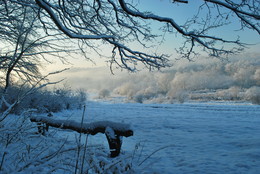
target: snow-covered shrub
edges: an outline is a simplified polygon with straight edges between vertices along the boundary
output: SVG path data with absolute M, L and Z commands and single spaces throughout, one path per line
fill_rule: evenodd
M 34 133 L 33 126 L 24 115 L 19 117 L 15 115 L 11 115 L 3 121 L 3 127 L 0 128 L 1 133 L 0 138 L 0 154 L 1 160 L 0 173 L 39 173 L 42 171 L 48 172 L 47 167 L 52 165 L 51 163 L 55 164 L 56 163 L 51 156 L 52 150 L 48 148 L 50 144 L 47 139 L 43 139 Z M 52 147 L 54 147 L 52 143 Z
M 112 158 L 107 157 L 107 156 L 104 151 L 104 148 L 100 147 L 102 149 L 91 150 L 88 156 L 89 158 L 87 162 L 88 162 L 89 168 L 87 173 L 98 173 L 96 174 L 110 173 L 121 174 L 134 173 L 134 170 L 131 164 L 131 159 L 129 159 L 123 155 L 120 155 L 119 157 L 111 159 Z
M 157 93 L 156 89 L 151 88 L 153 87 L 149 87 L 144 90 L 137 91 L 139 92 L 134 96 L 133 100 L 138 103 L 142 103 L 147 100 L 152 100 L 152 99 L 157 97 L 158 94 Z
M 107 89 L 103 89 L 99 91 L 98 96 L 100 98 L 106 98 L 110 96 L 110 91 Z
M 134 101 L 138 103 L 143 103 L 144 98 L 143 95 L 137 95 L 134 97 Z
M 24 86 L 14 85 L 9 87 L 5 96 L 5 100 L 9 102 L 10 103 L 14 103 L 17 99 L 22 98 L 21 102 L 19 103 L 13 108 L 12 113 L 19 114 L 26 110 L 31 109 L 35 109 L 39 112 L 58 112 L 64 109 L 80 109 L 83 105 L 86 100 L 86 96 L 85 92 L 81 90 L 77 91 L 73 91 L 69 89 L 63 88 L 56 89 L 52 91 L 50 90 L 42 89 L 36 90 L 30 93 L 28 93 L 28 91 L 32 91 L 32 88 L 28 86 Z M 6 107 L 4 104 L 0 109 L 1 112 L 5 111 Z
M 45 105 L 49 111 L 53 112 L 57 112 L 62 110 L 65 109 L 81 109 L 81 108 L 84 104 L 87 98 L 86 94 L 83 90 L 73 91 L 70 89 L 63 88 L 59 88 L 59 89 L 54 90 L 54 92 L 48 91 L 46 91 L 47 95 L 44 97 L 48 97 L 52 98 L 52 102 L 50 101 Z
M 174 76 L 174 73 L 160 73 L 162 74 L 158 74 L 156 75 L 157 79 L 156 77 L 157 87 L 158 89 L 157 90 L 159 94 L 166 95 L 170 88 L 170 83 L 172 80 Z
M 167 94 L 167 96 L 170 100 L 172 103 L 175 99 L 176 100 L 181 103 L 183 103 L 187 100 L 188 96 L 188 95 L 187 91 L 182 89 L 176 88 L 175 89 L 171 89 Z
M 128 96 L 126 97 L 130 100 L 133 99 L 133 98 L 137 91 L 135 88 L 136 88 L 134 84 L 129 82 L 128 83 L 124 83 L 124 84 L 120 86 L 113 90 L 115 91 L 112 91 L 116 94 L 117 94 L 124 96 Z
M 239 94 L 241 90 L 241 88 L 239 87 L 234 86 L 232 87 L 228 88 L 230 89 L 225 89 L 219 90 L 217 91 L 215 97 L 216 99 L 227 100 L 240 100 L 241 98 L 240 94 Z
M 260 104 L 260 87 L 256 86 L 250 88 L 245 92 L 245 96 L 247 100 L 249 100 L 254 104 Z
M 134 101 L 138 103 L 142 103 L 147 100 L 151 100 L 157 96 L 157 94 L 155 93 L 140 93 L 140 92 L 136 94 L 133 98 Z
M 68 173 L 72 173 L 74 169 L 70 166 L 74 160 L 75 148 L 70 144 L 66 142 L 66 139 L 56 139 L 52 137 L 43 137 L 34 133 L 36 130 L 34 124 L 29 121 L 27 115 L 15 116 L 17 115 L 11 115 L 2 122 L 3 127 L 0 128 L 0 165 L 0 173 L 6 174 L 9 173 L 49 173 L 53 172 Z
M 247 88 L 253 85 L 254 85 L 254 81 L 253 77 L 254 73 L 254 67 L 249 65 L 247 65 L 249 66 L 243 69 L 243 68 L 238 69 L 233 76 L 234 80 L 235 80 L 235 84 L 237 84 L 237 85 L 242 87 Z
M 260 68 L 258 68 L 255 72 L 254 76 L 253 77 L 253 78 L 256 82 L 256 85 L 260 85 Z
M 77 97 L 78 101 L 78 108 L 76 109 L 81 109 L 85 103 L 87 99 L 87 94 L 85 90 L 83 89 L 79 89 L 74 92 Z

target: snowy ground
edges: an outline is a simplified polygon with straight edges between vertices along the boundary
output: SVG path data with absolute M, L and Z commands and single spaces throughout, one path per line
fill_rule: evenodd
M 134 129 L 134 137 L 124 138 L 123 147 L 123 157 L 134 153 L 133 160 L 137 173 L 162 173 L 185 174 L 189 173 L 218 174 L 226 173 L 231 174 L 256 174 L 260 173 L 260 106 L 243 103 L 218 103 L 214 102 L 210 103 L 195 103 L 173 104 L 136 104 L 132 103 L 124 104 L 114 104 L 102 102 L 88 102 L 85 118 L 86 122 L 91 121 L 95 121 L 106 120 L 120 122 L 131 123 Z M 70 113 L 66 112 L 55 115 L 62 119 L 66 118 L 80 121 L 82 113 L 75 111 Z M 107 142 L 103 134 L 96 136 L 90 136 L 89 144 L 103 144 L 107 147 Z
M 109 158 L 109 151 L 107 141 L 104 134 L 100 134 L 93 136 L 89 136 L 88 141 L 87 155 L 90 159 L 88 163 L 90 167 L 88 173 L 96 173 L 94 169 L 105 163 L 107 168 L 98 170 L 102 173 L 109 173 L 101 171 L 108 171 L 115 166 L 119 166 L 120 170 L 125 171 L 124 169 L 131 166 L 131 173 L 188 174 L 260 174 L 260 106 L 247 103 L 217 102 L 190 102 L 182 104 L 148 104 L 126 103 L 118 103 L 99 101 L 98 102 L 88 101 L 86 109 L 85 122 L 100 121 L 106 120 L 118 122 L 131 123 L 134 130 L 134 136 L 123 139 L 122 152 L 120 156 L 114 159 Z M 74 173 L 76 154 L 75 148 L 77 147 L 76 138 L 80 135 L 73 131 L 51 128 L 47 137 L 35 134 L 36 129 L 35 124 L 27 120 L 24 121 L 20 124 L 13 118 L 24 118 L 10 115 L 5 123 L 5 126 L 1 128 L 1 137 L 0 147 L 0 155 L 4 160 L 2 173 Z M 53 118 L 57 119 L 81 121 L 82 111 L 74 110 L 54 114 Z M 17 125 L 29 125 L 22 129 L 16 126 L 7 126 L 17 123 Z M 7 139 L 12 140 L 13 144 L 5 143 Z M 82 136 L 81 144 L 85 142 L 85 136 Z M 59 153 L 56 155 L 57 149 Z M 54 152 L 54 156 L 50 155 Z

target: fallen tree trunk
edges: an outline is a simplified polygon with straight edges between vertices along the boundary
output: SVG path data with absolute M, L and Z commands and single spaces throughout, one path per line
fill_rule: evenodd
M 132 131 L 130 124 L 112 122 L 110 121 L 101 121 L 89 123 L 81 123 L 83 124 L 74 121 L 68 120 L 56 120 L 49 117 L 42 117 L 44 116 L 39 117 L 31 116 L 30 119 L 33 122 L 37 122 L 39 134 L 40 133 L 44 135 L 47 130 L 43 126 L 39 128 L 39 123 L 45 123 L 46 127 L 50 126 L 63 129 L 68 129 L 76 131 L 80 133 L 89 134 L 94 135 L 98 133 L 102 133 L 106 135 L 109 144 L 111 155 L 111 157 L 115 157 L 119 155 L 121 149 L 122 141 L 122 136 L 129 137 L 129 136 L 133 136 L 133 129 Z

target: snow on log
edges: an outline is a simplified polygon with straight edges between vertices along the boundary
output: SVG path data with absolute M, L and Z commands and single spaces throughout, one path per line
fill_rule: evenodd
M 68 120 L 56 120 L 49 117 L 37 116 L 38 117 L 32 116 L 31 115 L 30 120 L 33 122 L 37 122 L 38 130 L 40 134 L 45 135 L 45 130 L 48 131 L 47 128 L 50 126 L 63 129 L 68 129 L 76 131 L 80 133 L 82 133 L 94 135 L 98 133 L 103 133 L 106 135 L 108 142 L 110 150 L 110 156 L 114 158 L 115 157 L 116 157 L 120 154 L 122 142 L 122 136 L 128 137 L 133 135 L 133 131 L 130 126 L 129 124 L 119 123 L 108 121 L 103 121 L 88 123 L 79 123 L 74 121 Z M 46 125 L 41 125 L 44 123 Z
M 81 123 L 70 120 L 56 120 L 49 117 L 37 116 L 31 116 L 30 119 L 33 122 L 41 122 L 46 124 L 46 125 L 58 128 L 64 129 L 68 129 L 76 131 L 80 133 L 82 133 L 94 135 L 98 133 L 106 133 L 106 128 L 108 127 L 114 130 L 114 133 L 119 136 L 124 136 L 126 137 L 133 136 L 133 129 L 132 131 L 130 124 L 111 122 L 113 121 L 101 121 L 89 123 L 85 123 L 81 124 Z M 82 128 L 81 126 L 82 124 Z

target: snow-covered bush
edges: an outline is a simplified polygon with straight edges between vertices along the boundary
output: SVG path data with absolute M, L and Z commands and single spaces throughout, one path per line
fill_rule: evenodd
M 177 88 L 173 88 L 175 89 L 171 89 L 167 94 L 167 96 L 172 103 L 174 100 L 175 100 L 181 103 L 183 103 L 187 100 L 188 96 L 188 92 L 185 90 Z
M 247 67 L 243 69 L 243 68 L 238 69 L 233 76 L 236 85 L 247 88 L 252 86 L 256 83 L 255 82 L 253 78 L 254 74 L 254 67 L 249 65 Z
M 75 152 L 75 145 L 74 147 L 63 139 L 62 138 L 56 139 L 52 137 L 43 137 L 34 133 L 36 130 L 34 126 L 29 120 L 27 116 L 29 116 L 24 114 L 20 116 L 12 115 L 5 119 L 2 123 L 0 138 L 0 165 L 0 173 L 6 174 L 9 173 L 47 173 L 54 172 L 69 173 L 73 173 L 71 167 Z
M 147 100 L 152 100 L 152 99 L 157 97 L 158 94 L 155 88 L 154 90 L 152 87 L 149 87 L 144 90 L 141 90 L 137 92 L 137 93 L 133 98 L 134 101 L 138 103 L 142 103 Z
M 157 85 L 155 86 L 159 89 L 157 89 L 158 93 L 163 94 L 161 95 L 166 95 L 170 88 L 170 83 L 173 79 L 175 74 L 173 73 L 160 73 L 156 74 L 156 81 Z
M 25 95 L 27 92 L 32 90 L 31 87 L 27 86 L 23 86 L 13 85 L 8 88 L 8 91 L 5 96 L 5 100 L 9 102 L 9 103 L 13 103 L 19 98 L 23 97 L 23 98 L 20 103 L 19 103 L 13 108 L 12 113 L 19 114 L 26 110 L 31 109 L 35 109 L 39 112 L 41 113 L 46 112 L 58 112 L 64 109 L 80 109 L 83 105 L 86 100 L 86 94 L 83 90 L 73 91 L 69 89 L 63 88 L 56 89 L 52 91 L 51 90 L 43 89 L 35 90 L 34 92 L 30 93 L 27 95 Z M 3 105 L 1 108 L 1 112 L 5 111 L 6 107 Z
M 239 93 L 240 93 L 241 89 L 242 88 L 234 86 L 232 87 L 228 88 L 230 89 L 225 89 L 219 90 L 217 91 L 215 97 L 216 99 L 225 100 L 240 100 L 241 98 L 241 97 Z
M 254 104 L 260 104 L 260 87 L 256 86 L 249 88 L 245 93 L 245 97 L 248 101 L 249 100 Z
M 143 99 L 143 95 L 137 95 L 134 97 L 134 101 L 138 103 L 143 103 L 144 97 Z
M 106 98 L 110 96 L 110 91 L 107 89 L 103 89 L 99 91 L 98 96 L 100 98 Z
M 256 85 L 260 85 L 260 68 L 258 68 L 255 72 L 254 76 L 253 77 L 253 78 L 256 82 Z
M 126 97 L 130 100 L 132 100 L 137 91 L 138 90 L 134 88 L 136 88 L 134 84 L 129 82 L 127 83 L 125 83 L 120 86 L 116 88 L 115 88 L 113 92 L 116 94 L 122 95 L 124 96 L 128 96 Z

